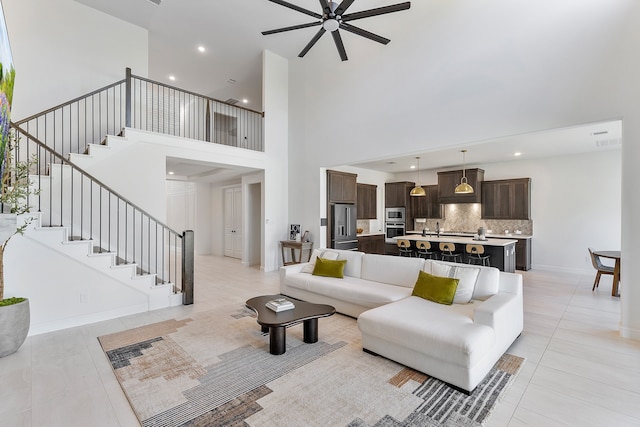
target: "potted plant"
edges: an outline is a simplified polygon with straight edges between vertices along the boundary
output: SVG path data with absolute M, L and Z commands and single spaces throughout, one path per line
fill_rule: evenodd
M 18 149 L 18 138 L 15 132 L 12 130 L 7 133 L 7 137 L 0 146 L 0 357 L 4 357 L 17 351 L 24 341 L 28 333 L 30 322 L 29 299 L 15 297 L 4 299 L 4 252 L 10 239 L 15 235 L 24 233 L 31 219 L 26 219 L 22 225 L 18 226 L 18 216 L 29 212 L 28 196 L 32 194 L 38 194 L 30 187 L 29 172 L 34 160 L 26 161 L 15 161 L 14 154 Z

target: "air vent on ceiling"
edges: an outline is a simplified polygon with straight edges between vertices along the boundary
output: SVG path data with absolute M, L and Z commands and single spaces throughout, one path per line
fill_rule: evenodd
M 230 98 L 226 100 L 225 103 L 233 105 L 237 104 L 239 101 L 238 99 Z
M 147 0 L 157 5 L 161 5 L 160 4 L 162 0 Z
M 596 146 L 600 148 L 609 147 L 614 147 L 620 145 L 621 145 L 621 139 L 619 138 L 614 138 L 612 139 L 597 140 L 596 142 Z
M 608 134 L 608 131 L 604 130 L 606 131 L 602 131 L 592 132 L 591 135 L 594 136 L 598 136 Z

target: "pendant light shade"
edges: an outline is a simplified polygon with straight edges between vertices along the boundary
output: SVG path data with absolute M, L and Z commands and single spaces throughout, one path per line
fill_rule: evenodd
M 420 183 L 419 172 L 420 168 L 419 167 L 419 161 L 420 157 L 416 157 L 417 161 L 417 170 L 418 168 L 417 175 L 418 173 L 417 178 L 416 186 L 410 191 L 410 196 L 426 196 L 426 194 L 425 190 L 421 187 Z
M 467 150 L 460 150 L 463 154 L 463 176 L 461 180 L 461 183 L 457 186 L 456 187 L 454 191 L 455 194 L 469 194 L 474 193 L 474 190 L 472 186 L 467 183 L 466 173 L 465 166 L 465 155 Z

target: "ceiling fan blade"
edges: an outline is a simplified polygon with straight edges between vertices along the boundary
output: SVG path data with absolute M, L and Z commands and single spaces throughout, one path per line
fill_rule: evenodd
M 346 23 L 342 23 L 339 28 L 361 36 L 367 38 L 385 45 L 389 43 L 391 40 L 370 32 L 354 26 Z
M 341 17 L 343 22 L 375 16 L 386 14 L 409 9 L 411 3 L 409 2 L 399 3 L 399 4 L 382 7 L 354 13 L 348 14 Z
M 321 21 L 319 21 L 311 23 L 303 24 L 287 27 L 272 30 L 264 31 L 262 33 L 263 35 L 267 35 L 294 30 L 316 26 L 321 25 Z
M 341 15 L 352 5 L 355 0 L 343 0 L 337 8 L 336 7 L 335 14 L 337 15 Z
M 338 30 L 332 32 L 332 34 L 335 44 L 340 56 L 341 60 L 344 61 L 348 60 L 348 59 L 345 48 Z
M 326 31 L 324 28 L 321 28 L 311 40 L 304 48 L 300 53 L 298 56 L 303 58 L 306 54 L 315 44 L 322 36 Z
M 297 11 L 313 17 L 318 19 L 322 19 L 322 16 L 319 14 L 290 3 L 282 0 L 267 0 L 280 5 Z
M 320 4 L 324 14 L 328 17 L 331 12 L 331 10 L 328 2 L 326 1 L 328 0 L 319 0 Z

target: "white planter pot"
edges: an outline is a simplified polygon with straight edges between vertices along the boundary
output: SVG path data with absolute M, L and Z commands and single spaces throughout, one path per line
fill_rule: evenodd
M 27 299 L 21 303 L 0 307 L 0 357 L 2 357 L 15 353 L 25 341 L 29 330 L 30 322 L 30 311 L 29 300 Z

